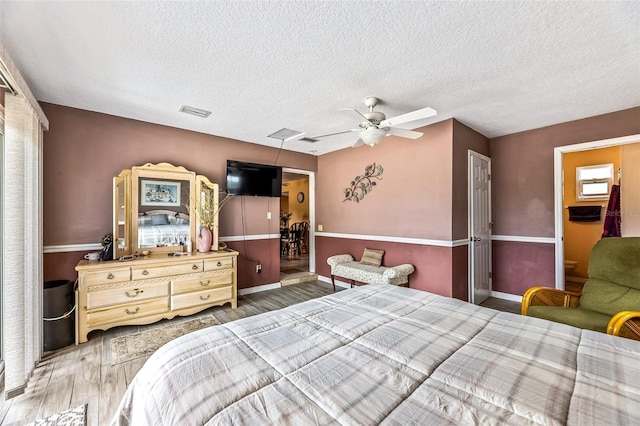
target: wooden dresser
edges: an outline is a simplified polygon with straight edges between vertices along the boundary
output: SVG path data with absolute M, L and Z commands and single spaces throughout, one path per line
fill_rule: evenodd
M 169 319 L 179 315 L 190 315 L 216 305 L 222 305 L 230 301 L 232 308 L 237 307 L 237 252 L 226 250 L 178 256 L 168 256 L 164 254 L 152 255 L 125 262 L 119 261 L 95 261 L 81 260 L 75 268 L 78 273 L 78 287 L 76 295 L 76 343 L 86 342 L 88 333 L 93 330 L 105 330 L 116 326 L 152 323 L 164 318 Z

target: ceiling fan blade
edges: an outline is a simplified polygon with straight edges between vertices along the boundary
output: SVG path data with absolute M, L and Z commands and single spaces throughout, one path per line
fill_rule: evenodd
M 349 133 L 357 131 L 361 131 L 363 129 L 352 129 L 348 130 L 330 133 L 317 136 L 313 136 L 312 139 L 317 139 L 325 137 L 337 135 L 342 134 Z
M 387 129 L 387 134 L 401 137 L 405 138 L 414 139 L 420 138 L 424 134 L 422 132 L 418 132 L 404 129 L 391 127 Z
M 357 110 L 353 108 L 341 108 L 340 111 L 350 111 L 355 112 L 358 116 L 371 124 L 374 124 L 370 122 L 369 119 Z
M 413 121 L 415 121 L 434 116 L 438 113 L 436 110 L 429 107 L 420 109 L 381 121 L 380 126 L 382 127 L 393 126 Z
M 354 148 L 365 145 L 363 140 L 359 138 L 356 143 L 352 146 Z

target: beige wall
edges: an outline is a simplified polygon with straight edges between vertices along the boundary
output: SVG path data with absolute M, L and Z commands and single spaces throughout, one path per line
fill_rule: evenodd
M 622 168 L 621 191 L 621 230 L 623 236 L 640 236 L 640 143 L 625 145 L 621 147 L 622 153 Z
M 564 192 L 563 208 L 564 219 L 564 245 L 565 259 L 573 260 L 578 262 L 576 269 L 568 272 L 571 276 L 587 277 L 588 261 L 592 247 L 601 239 L 608 200 L 577 201 L 576 174 L 577 167 L 601 164 L 613 163 L 614 173 L 620 166 L 620 146 L 604 148 L 563 154 L 563 170 Z M 601 219 L 597 222 L 569 222 L 568 206 L 584 206 L 601 206 Z

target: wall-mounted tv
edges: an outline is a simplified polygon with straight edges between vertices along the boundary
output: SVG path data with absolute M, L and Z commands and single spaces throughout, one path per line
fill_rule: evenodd
M 268 165 L 245 162 L 234 160 L 227 160 L 227 193 L 234 195 L 244 195 L 274 197 L 280 197 L 282 192 L 282 169 L 280 166 Z

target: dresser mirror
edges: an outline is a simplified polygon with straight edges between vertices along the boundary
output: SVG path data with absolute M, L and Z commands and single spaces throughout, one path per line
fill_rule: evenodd
M 188 246 L 196 247 L 196 238 L 201 226 L 206 226 L 213 232 L 211 247 L 217 248 L 218 242 L 217 209 L 218 211 L 218 188 L 206 176 L 198 175 L 180 166 L 174 166 L 168 163 L 147 164 L 126 169 L 113 179 L 113 189 L 114 221 L 113 225 L 114 245 L 114 259 L 133 254 L 153 254 L 185 251 Z

